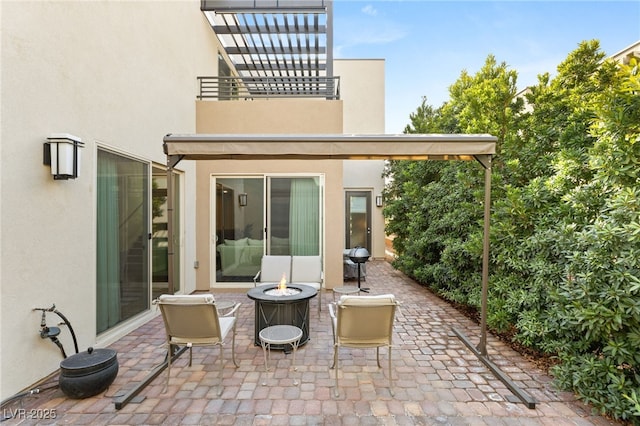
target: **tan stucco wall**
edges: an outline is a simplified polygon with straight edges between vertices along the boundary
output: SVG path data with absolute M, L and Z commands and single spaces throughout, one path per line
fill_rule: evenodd
M 107 335 L 96 336 L 96 155 L 98 145 L 132 155 L 141 160 L 165 164 L 166 159 L 162 151 L 162 138 L 167 132 L 195 132 L 195 100 L 198 75 L 215 75 L 217 71 L 216 41 L 197 0 L 181 0 L 160 2 L 58 1 L 0 1 L 1 64 L 0 227 L 0 398 L 4 399 L 56 371 L 62 358 L 59 349 L 50 341 L 39 338 L 40 315 L 31 308 L 55 306 L 69 319 L 77 336 L 80 350 L 104 345 L 158 313 L 154 310 L 115 329 Z M 50 133 L 72 133 L 86 142 L 82 152 L 81 175 L 77 180 L 53 181 L 48 167 L 42 164 L 43 144 Z M 192 265 L 195 256 L 193 190 L 195 167 L 186 162 L 177 167 L 184 171 L 185 191 L 183 250 L 186 265 Z M 60 338 L 68 354 L 74 353 L 69 331 L 63 326 Z M 184 284 L 192 287 L 195 280 L 193 268 L 185 268 Z M 60 318 L 48 313 L 48 325 L 56 325 Z
M 197 119 L 198 133 L 212 133 L 216 134 L 233 133 L 249 134 L 256 133 L 332 133 L 342 133 L 343 119 L 343 102 L 311 99 L 267 99 L 242 101 L 197 101 Z
M 340 77 L 340 90 L 341 98 L 344 103 L 344 124 L 343 129 L 344 133 L 385 134 L 385 61 L 381 59 L 343 59 L 334 61 L 334 74 Z
M 341 98 L 344 103 L 344 133 L 355 134 L 383 134 L 385 130 L 385 61 L 381 59 L 346 59 L 334 61 L 334 73 L 340 76 L 341 82 Z M 384 187 L 384 182 L 382 175 L 384 168 L 384 161 L 367 160 L 363 161 L 348 160 L 344 162 L 343 185 L 345 190 L 364 191 L 371 192 L 372 229 L 371 234 L 372 240 L 371 255 L 375 258 L 384 258 L 385 254 L 384 235 L 384 219 L 382 213 L 382 208 L 375 207 L 375 196 L 381 194 Z
M 212 241 L 216 240 L 211 227 L 211 175 L 216 174 L 308 173 L 325 174 L 325 239 L 324 266 L 326 288 L 331 288 L 342 284 L 342 248 L 344 240 L 344 198 L 342 189 L 343 171 L 342 161 L 335 160 L 311 161 L 292 160 L 268 161 L 253 160 L 233 161 L 197 161 L 197 254 L 200 266 L 196 273 L 196 285 L 199 290 L 208 290 L 213 284 L 211 274 L 211 260 Z M 338 134 L 342 133 L 342 122 L 343 105 L 341 101 L 321 101 L 309 99 L 297 100 L 282 100 L 224 101 L 197 101 L 197 133 L 311 133 Z

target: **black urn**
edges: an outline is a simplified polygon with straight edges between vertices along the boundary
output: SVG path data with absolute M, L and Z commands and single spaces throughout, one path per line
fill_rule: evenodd
M 106 390 L 112 384 L 116 377 L 119 369 L 116 351 L 109 349 L 94 349 L 90 346 L 87 351 L 76 354 L 68 357 L 60 363 L 60 369 L 59 384 L 62 391 L 70 398 L 79 399 L 91 397 Z

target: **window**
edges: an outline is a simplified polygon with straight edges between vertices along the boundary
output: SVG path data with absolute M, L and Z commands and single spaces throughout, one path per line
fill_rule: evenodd
M 250 282 L 259 270 L 262 255 L 321 255 L 322 233 L 322 178 L 318 176 L 261 176 L 239 177 L 214 177 L 215 196 L 214 219 L 216 232 L 215 243 L 215 282 Z
M 149 164 L 99 149 L 98 154 L 97 183 L 97 333 L 102 332 L 148 309 L 150 305 L 149 281 Z

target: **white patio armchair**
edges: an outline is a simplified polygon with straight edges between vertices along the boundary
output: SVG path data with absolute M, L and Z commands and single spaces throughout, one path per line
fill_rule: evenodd
M 219 315 L 213 295 L 209 294 L 197 294 L 193 295 L 161 295 L 157 302 L 162 314 L 166 332 L 168 353 L 167 358 L 167 381 L 165 387 L 165 392 L 168 386 L 171 368 L 172 350 L 174 346 L 187 346 L 189 350 L 189 367 L 192 363 L 192 346 L 220 346 L 219 363 L 220 361 L 218 395 L 222 394 L 222 387 L 224 363 L 223 348 L 225 340 L 230 332 L 232 336 L 232 360 L 235 366 L 238 367 L 235 357 L 235 343 L 236 319 L 235 314 L 242 303 L 236 303 L 230 311 L 226 312 L 224 316 Z
M 339 396 L 338 352 L 341 347 L 360 348 L 376 348 L 376 357 L 378 365 L 381 369 L 380 358 L 380 347 L 388 347 L 389 387 L 391 395 L 393 395 L 392 364 L 392 335 L 396 309 L 399 304 L 391 293 L 382 295 L 343 295 L 338 302 L 329 304 L 329 311 L 331 318 L 334 341 L 334 349 L 333 364 L 331 368 L 335 369 L 335 380 L 336 384 L 335 395 Z

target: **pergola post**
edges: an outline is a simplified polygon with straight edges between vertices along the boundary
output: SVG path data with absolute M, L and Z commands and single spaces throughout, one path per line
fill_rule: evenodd
M 478 358 L 498 378 L 530 409 L 535 409 L 536 404 L 536 400 L 523 390 L 521 389 L 489 359 L 487 349 L 487 322 L 488 300 L 489 263 L 490 231 L 491 195 L 491 169 L 492 155 L 475 155 L 475 159 L 482 164 L 485 170 L 485 181 L 483 243 L 482 276 L 481 305 L 481 316 L 480 320 L 481 336 L 478 344 L 475 348 L 470 340 L 460 331 L 454 328 L 453 331 L 463 342 Z
M 489 276 L 489 260 L 490 238 L 490 224 L 491 202 L 491 180 L 492 170 L 491 168 L 492 156 L 488 155 L 482 158 L 476 157 L 483 166 L 485 170 L 485 177 L 484 216 L 483 243 L 482 276 L 481 313 L 481 337 L 477 348 L 481 355 L 487 356 L 487 351 L 486 347 L 487 339 L 488 282 Z

